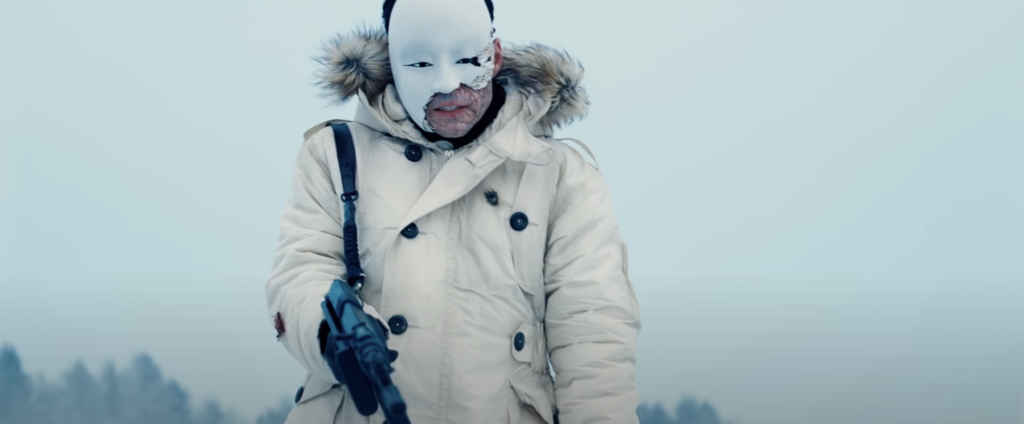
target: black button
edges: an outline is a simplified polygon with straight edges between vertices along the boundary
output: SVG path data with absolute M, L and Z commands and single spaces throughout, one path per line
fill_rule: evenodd
M 510 221 L 511 228 L 517 231 L 523 231 L 528 225 L 528 219 L 527 215 L 521 212 L 516 212 L 511 216 Z
M 417 226 L 415 223 L 411 223 L 406 227 L 402 230 L 401 234 L 408 239 L 414 238 L 418 235 L 419 231 Z
M 413 162 L 417 162 L 421 159 L 423 155 L 422 150 L 419 146 L 414 144 L 411 144 L 406 147 L 405 151 L 405 155 L 408 160 Z
M 392 334 L 399 335 L 403 333 L 407 330 L 408 324 L 406 318 L 400 315 L 395 315 L 388 320 L 389 327 Z
M 493 190 L 489 190 L 485 192 L 485 197 L 488 203 L 492 205 L 497 205 L 498 203 L 498 194 Z
M 300 386 L 300 387 L 297 391 L 296 395 L 295 396 L 295 403 L 298 403 L 301 398 L 304 391 L 304 386 Z
M 521 351 L 524 348 L 525 344 L 525 337 L 523 333 L 519 332 L 515 335 L 514 340 L 514 347 L 517 351 Z

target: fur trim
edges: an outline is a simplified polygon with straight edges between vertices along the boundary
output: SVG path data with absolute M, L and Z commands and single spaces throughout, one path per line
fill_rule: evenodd
M 563 50 L 560 52 L 552 48 L 535 43 L 524 46 L 503 46 L 503 58 L 502 67 L 497 78 L 507 78 L 519 86 L 525 88 L 532 94 L 538 94 L 551 101 L 549 111 L 540 119 L 539 124 L 544 128 L 552 128 L 567 125 L 585 116 L 590 104 L 588 96 L 581 84 L 584 73 L 582 65 Z
M 537 43 L 521 46 L 503 43 L 503 62 L 497 80 L 503 79 L 525 91 L 530 96 L 541 96 L 550 103 L 550 108 L 537 124 L 544 128 L 553 128 L 567 125 L 586 116 L 590 103 L 587 93 L 581 84 L 584 73 L 582 65 L 567 53 Z M 389 84 L 393 84 L 386 33 L 382 27 L 373 29 L 364 27 L 346 35 L 337 35 L 324 46 L 324 54 L 316 60 L 322 67 L 318 75 L 318 86 L 323 90 L 323 94 L 340 102 L 345 102 L 362 91 L 371 99 L 381 95 Z
M 325 96 L 334 98 L 340 102 L 344 102 L 362 91 L 372 98 L 381 94 L 389 83 L 393 83 L 386 33 L 381 29 L 376 31 L 365 27 L 356 30 L 348 36 L 337 35 L 323 47 L 324 55 L 315 59 L 322 67 L 318 75 L 318 85 L 324 92 Z

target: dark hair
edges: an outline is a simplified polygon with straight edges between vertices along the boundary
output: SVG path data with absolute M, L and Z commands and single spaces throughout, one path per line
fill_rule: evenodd
M 383 13 L 382 15 L 386 33 L 389 29 L 390 19 L 396 0 L 385 0 L 383 6 Z M 491 21 L 493 24 L 494 16 L 494 9 L 493 5 L 492 0 L 484 0 L 489 12 Z

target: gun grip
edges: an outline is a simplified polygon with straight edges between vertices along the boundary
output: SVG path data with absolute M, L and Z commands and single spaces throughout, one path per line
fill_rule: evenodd
M 341 356 L 339 363 L 341 370 L 345 377 L 347 389 L 360 414 L 364 416 L 369 416 L 375 413 L 378 408 L 378 402 L 368 379 L 360 368 L 353 349 L 347 349 Z

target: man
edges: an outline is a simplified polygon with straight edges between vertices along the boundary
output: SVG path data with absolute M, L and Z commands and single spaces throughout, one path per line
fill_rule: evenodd
M 389 329 L 388 348 L 399 352 L 392 378 L 406 401 L 411 423 L 636 423 L 635 345 L 640 326 L 639 309 L 628 277 L 626 247 L 620 236 L 607 187 L 599 173 L 575 150 L 552 138 L 554 129 L 584 116 L 589 101 L 579 84 L 584 72 L 568 55 L 540 45 L 504 48 L 493 36 L 493 7 L 489 0 L 388 0 L 384 6 L 385 29 L 360 31 L 333 41 L 324 59 L 323 87 L 342 101 L 357 97 L 360 103 L 351 129 L 357 160 L 359 255 L 367 278 L 361 292 L 369 314 L 380 316 Z M 319 348 L 318 330 L 324 318 L 320 305 L 333 280 L 343 276 L 341 179 L 331 127 L 321 124 L 308 131 L 296 163 L 292 192 L 280 224 L 281 236 L 267 288 L 268 304 L 281 343 L 310 372 L 287 423 L 382 423 L 381 412 L 368 418 L 359 415 L 344 385 L 337 383 Z

